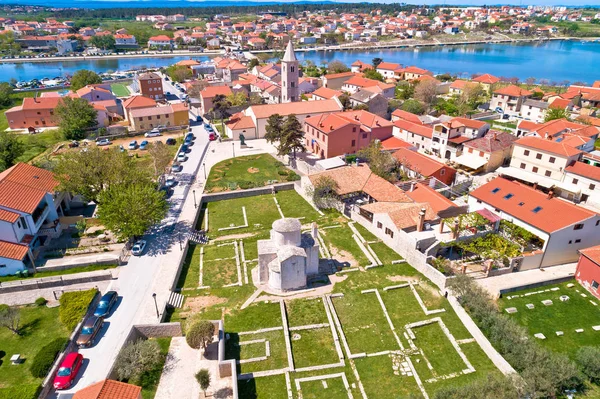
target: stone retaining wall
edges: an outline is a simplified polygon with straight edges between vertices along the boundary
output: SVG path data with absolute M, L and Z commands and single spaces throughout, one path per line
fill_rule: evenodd
M 110 280 L 113 278 L 111 271 L 102 271 L 92 274 L 86 272 L 69 275 L 34 279 L 19 280 L 5 283 L 0 283 L 0 294 L 10 293 L 33 290 L 67 286 L 77 284 Z

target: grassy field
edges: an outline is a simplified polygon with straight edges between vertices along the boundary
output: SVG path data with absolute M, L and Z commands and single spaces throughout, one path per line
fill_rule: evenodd
M 120 83 L 114 83 L 112 84 L 111 85 L 111 89 L 114 95 L 118 97 L 127 97 L 131 94 L 126 84 Z
M 600 331 L 593 331 L 592 326 L 600 325 L 600 301 L 587 292 L 583 287 L 574 280 L 569 282 L 506 294 L 499 301 L 499 306 L 501 310 L 514 306 L 518 312 L 511 314 L 505 313 L 527 329 L 531 336 L 537 333 L 543 333 L 546 339 L 536 341 L 553 350 L 574 356 L 580 346 L 600 346 Z M 549 306 L 542 305 L 541 300 L 551 299 L 553 304 Z M 547 290 L 551 291 L 524 296 L 524 294 Z M 564 302 L 559 299 L 563 295 L 569 296 L 569 300 Z M 535 309 L 527 309 L 526 304 L 533 304 Z M 565 334 L 561 336 L 555 335 L 557 331 L 561 331 Z M 582 333 L 577 333 L 575 329 L 584 329 Z M 575 284 L 570 288 L 566 286 L 570 284 Z
M 44 343 L 48 343 L 58 338 L 68 338 L 69 332 L 61 323 L 57 323 L 59 311 L 59 307 L 51 308 L 44 306 L 39 307 L 32 305 L 21 307 L 21 336 L 17 336 L 5 328 L 0 329 L 0 397 L 3 397 L 3 389 L 38 385 L 43 381 L 31 375 L 29 368 L 34 357 Z M 9 359 L 13 354 L 20 354 L 25 363 L 17 365 L 12 365 Z
M 233 190 L 240 188 L 246 188 L 259 187 L 273 183 L 297 180 L 298 176 L 292 171 L 288 169 L 280 162 L 268 154 L 260 154 L 229 159 L 216 164 L 211 169 L 206 185 L 206 192 L 215 192 Z

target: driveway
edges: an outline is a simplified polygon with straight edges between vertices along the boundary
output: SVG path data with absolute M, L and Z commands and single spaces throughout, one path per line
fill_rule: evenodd
M 196 137 L 186 160 L 183 164 L 183 170 L 175 174 L 178 182 L 170 199 L 171 206 L 167 216 L 160 225 L 155 227 L 145 238 L 148 243 L 145 253 L 138 257 L 132 256 L 126 266 L 121 267 L 118 280 L 113 281 L 107 290 L 116 290 L 119 294 L 118 305 L 112 315 L 106 320 L 103 332 L 94 347 L 79 350 L 81 354 L 89 361 L 89 365 L 76 380 L 73 388 L 50 395 L 51 398 L 67 399 L 78 390 L 106 378 L 115 359 L 133 324 L 158 322 L 152 293 L 157 292 L 158 307 L 162 309 L 170 288 L 170 281 L 161 274 L 168 270 L 177 269 L 182 254 L 179 243 L 180 238 L 184 241 L 184 235 L 194 219 L 196 211 L 193 204 L 184 207 L 185 201 L 189 194 L 190 186 L 194 182 L 203 160 L 202 155 L 208 143 L 208 134 L 200 123 L 191 127 Z M 173 228 L 165 230 L 169 226 Z

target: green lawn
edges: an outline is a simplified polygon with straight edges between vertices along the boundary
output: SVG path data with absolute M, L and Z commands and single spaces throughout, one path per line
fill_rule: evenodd
M 286 397 L 286 393 L 287 389 L 284 375 L 278 375 L 274 376 L 264 377 L 255 379 L 241 380 L 238 381 L 238 391 L 240 399 L 280 399 Z
M 328 321 L 327 315 L 325 311 L 325 307 L 321 298 L 315 298 L 317 299 L 297 300 L 287 301 L 286 304 L 288 323 L 290 327 L 317 324 L 327 323 Z
M 111 89 L 114 95 L 118 97 L 129 97 L 131 93 L 127 87 L 127 85 L 123 83 L 115 83 L 111 84 Z
M 340 263 L 346 264 L 345 266 L 355 267 L 362 266 L 368 266 L 370 262 L 353 237 L 352 230 L 343 224 L 341 227 L 326 229 L 322 229 L 320 233 L 323 239 L 328 246 L 332 256 L 337 257 L 343 261 Z
M 0 397 L 11 397 L 6 391 L 12 388 L 32 386 L 32 388 L 37 386 L 43 381 L 32 376 L 29 370 L 32 360 L 43 345 L 58 338 L 68 338 L 70 332 L 61 324 L 57 322 L 59 318 L 59 307 L 49 308 L 45 306 L 39 307 L 32 305 L 21 307 L 21 336 L 17 336 L 5 328 L 0 329 Z M 15 354 L 20 354 L 25 362 L 19 365 L 12 365 L 9 358 Z
M 537 333 L 545 334 L 546 340 L 535 339 L 537 342 L 553 350 L 574 356 L 580 346 L 600 346 L 600 331 L 593 331 L 592 326 L 600 325 L 600 300 L 595 298 L 574 280 L 569 282 L 505 294 L 499 301 L 499 307 L 506 315 L 514 319 L 526 328 L 531 336 Z M 558 290 L 523 296 L 527 293 L 547 290 L 558 287 Z M 517 308 L 517 313 L 509 314 L 503 310 L 510 307 Z M 541 300 L 551 299 L 554 303 L 550 306 L 542 305 Z M 569 296 L 569 300 L 565 302 L 560 301 L 559 297 L 563 295 Z M 536 308 L 528 309 L 525 304 L 533 304 Z M 555 331 L 563 331 L 564 336 L 557 336 Z M 584 329 L 582 333 L 575 332 L 576 329 Z M 522 296 L 518 298 L 507 299 L 516 295 Z M 574 284 L 573 288 L 568 288 L 567 284 Z M 595 302 L 597 306 L 592 305 L 591 301 Z M 582 297 L 583 293 L 587 297 Z
M 294 172 L 288 169 L 280 162 L 268 154 L 259 154 L 229 159 L 218 163 L 212 167 L 205 187 L 207 192 L 215 192 L 233 190 L 240 188 L 245 189 L 264 186 L 276 182 L 293 181 L 299 178 Z
M 34 159 L 34 158 L 48 150 L 53 150 L 60 142 L 64 141 L 62 134 L 57 130 L 50 130 L 44 132 L 33 134 L 19 134 L 18 137 L 24 145 L 25 152 L 16 160 L 22 162 L 28 162 Z
M 334 342 L 331 331 L 329 327 L 324 328 L 295 331 L 292 332 L 291 344 L 295 367 L 298 368 L 338 363 L 339 359 L 338 355 L 335 349 Z

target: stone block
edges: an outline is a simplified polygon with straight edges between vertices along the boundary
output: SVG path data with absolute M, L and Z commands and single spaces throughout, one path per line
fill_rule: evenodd
M 549 290 L 553 291 L 558 291 L 559 289 L 559 287 L 554 287 Z
M 541 301 L 543 305 L 544 304 L 546 306 L 551 306 L 553 304 L 552 300 L 546 299 L 548 300 L 543 300 Z
M 569 288 L 571 288 L 575 286 L 573 283 L 570 283 L 566 286 Z
M 575 329 L 576 333 L 580 333 L 584 332 L 584 329 L 576 329 L 576 331 Z
M 592 329 L 595 331 L 600 331 L 600 325 L 595 325 L 597 326 L 593 326 Z
M 534 309 L 535 307 L 535 305 L 530 303 L 525 305 L 527 306 L 526 307 L 529 309 Z
M 583 293 L 580 294 L 580 295 L 585 298 L 587 297 L 587 295 Z
M 564 332 L 562 331 L 556 331 L 556 335 L 559 336 L 563 336 L 564 334 Z
M 511 308 L 506 308 L 505 311 L 510 314 L 517 313 L 518 311 L 516 307 L 509 307 Z
M 570 299 L 569 296 L 565 295 L 563 295 L 559 297 L 560 301 L 565 302 L 569 300 Z
M 541 333 L 537 333 L 533 335 L 535 336 L 533 337 L 544 340 L 545 339 L 546 339 L 545 335 Z

